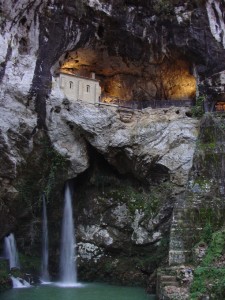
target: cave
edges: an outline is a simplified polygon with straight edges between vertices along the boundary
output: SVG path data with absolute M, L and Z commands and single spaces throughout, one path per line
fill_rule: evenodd
M 140 57 L 140 60 L 131 60 L 118 55 L 113 55 L 108 52 L 106 47 L 97 45 L 95 48 L 80 48 L 75 51 L 68 52 L 60 62 L 60 67 L 56 70 L 56 74 L 60 72 L 84 78 L 91 78 L 93 73 L 96 74 L 96 79 L 100 82 L 101 90 L 101 95 L 100 102 L 105 103 L 110 103 L 122 105 L 136 104 L 136 107 L 146 107 L 151 106 L 158 107 L 169 106 L 174 104 L 180 106 L 187 103 L 191 105 L 192 101 L 195 97 L 196 91 L 196 80 L 193 74 L 191 61 L 184 56 L 177 52 L 170 57 L 165 57 L 155 62 L 151 62 L 143 61 Z
M 96 151 L 93 147 L 89 146 L 89 154 L 91 160 L 89 169 L 73 180 L 74 192 L 74 211 L 76 227 L 79 279 L 87 281 L 94 280 L 126 285 L 132 282 L 138 286 L 142 286 L 148 278 L 161 263 L 166 261 L 169 244 L 169 239 L 170 219 L 172 212 L 172 205 L 168 208 L 166 202 L 170 197 L 171 205 L 173 202 L 172 191 L 168 181 L 168 171 L 166 167 L 158 164 L 152 166 L 150 171 L 152 182 L 151 186 L 145 182 L 135 177 L 129 172 L 125 174 L 121 174 L 116 168 L 110 165 L 100 153 Z M 132 227 L 138 214 L 143 214 L 142 218 L 139 222 L 139 230 Z M 146 236 L 142 241 L 140 230 L 145 232 Z M 157 238 L 155 232 L 161 232 Z M 151 222 L 154 224 L 152 228 L 150 227 Z M 159 190 L 162 189 L 163 193 Z

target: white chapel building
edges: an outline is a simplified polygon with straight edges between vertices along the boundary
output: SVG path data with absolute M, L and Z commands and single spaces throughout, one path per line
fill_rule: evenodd
M 81 77 L 81 76 L 64 73 L 60 73 L 59 77 L 59 81 L 60 87 L 64 93 L 68 100 L 75 101 L 79 100 L 90 103 L 94 104 L 100 102 L 101 90 L 101 88 L 99 84 L 99 81 L 95 79 L 95 75 L 96 74 L 92 73 L 92 78 Z

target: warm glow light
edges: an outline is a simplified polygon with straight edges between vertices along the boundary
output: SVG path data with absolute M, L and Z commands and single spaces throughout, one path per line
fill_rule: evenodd
M 109 103 L 113 101 L 114 100 L 110 97 L 102 97 L 101 101 L 102 99 L 102 102 L 107 103 Z
M 194 98 L 196 91 L 196 80 L 194 76 L 189 71 L 190 67 L 189 62 L 181 59 L 178 59 L 172 63 L 168 61 L 163 65 L 158 77 L 162 79 L 162 83 L 165 93 L 166 99 L 177 100 Z
M 218 111 L 225 111 L 225 102 L 217 102 L 215 106 L 217 112 Z
M 109 103 L 118 102 L 118 100 L 125 101 L 135 101 L 162 100 L 181 100 L 194 99 L 196 92 L 196 79 L 191 73 L 191 63 L 185 57 L 178 55 L 173 58 L 166 58 L 161 62 L 154 66 L 137 62 L 126 61 L 118 56 L 110 56 L 107 49 L 101 47 L 96 49 L 88 48 L 81 48 L 75 51 L 68 53 L 60 69 L 60 72 L 81 77 L 91 78 L 90 73 L 95 72 L 100 82 L 102 93 L 102 102 Z
M 123 100 L 116 97 L 108 96 L 104 96 L 101 98 L 101 102 L 108 103 L 118 102 L 118 100 Z

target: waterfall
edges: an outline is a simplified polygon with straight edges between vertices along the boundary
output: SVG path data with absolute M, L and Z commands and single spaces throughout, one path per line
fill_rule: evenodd
M 14 239 L 14 234 L 10 233 L 9 236 L 5 237 L 4 242 L 4 248 L 5 256 L 9 261 L 9 265 L 10 269 L 15 268 L 20 268 L 19 258 L 18 255 L 15 238 Z
M 30 283 L 29 283 L 25 280 L 21 278 L 17 277 L 15 277 L 11 276 L 11 277 L 13 288 L 24 288 L 31 287 Z
M 65 188 L 64 203 L 64 211 L 63 215 L 62 228 L 60 260 L 60 286 L 77 286 L 77 277 L 75 259 L 75 236 L 73 219 L 72 206 L 72 198 L 70 189 L 67 183 Z
M 42 197 L 43 206 L 42 217 L 42 256 L 41 275 L 41 281 L 45 282 L 49 282 L 50 280 L 48 269 L 49 252 L 48 251 L 48 222 L 47 218 L 46 199 L 44 194 Z

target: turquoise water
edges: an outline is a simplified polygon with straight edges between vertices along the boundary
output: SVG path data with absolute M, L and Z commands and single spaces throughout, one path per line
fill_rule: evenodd
M 126 287 L 117 286 L 102 284 L 85 284 L 81 287 L 77 288 L 62 288 L 55 286 L 47 285 L 49 286 L 38 286 L 29 288 L 19 289 L 13 289 L 9 291 L 0 294 L 0 300 L 153 300 L 156 298 L 154 296 L 148 295 L 145 293 L 144 289 L 140 288 Z

